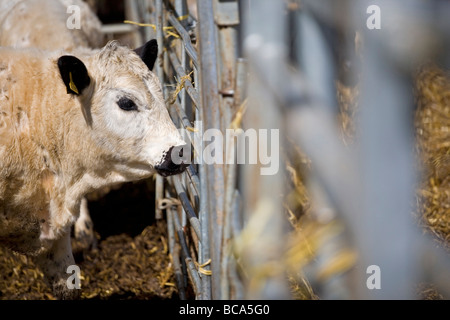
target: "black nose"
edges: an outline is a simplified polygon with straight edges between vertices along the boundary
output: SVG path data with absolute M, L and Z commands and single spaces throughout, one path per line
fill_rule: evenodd
M 183 157 L 183 146 L 175 146 L 177 147 L 172 147 L 167 151 L 160 164 L 156 165 L 155 168 L 159 174 L 165 177 L 181 173 L 190 165 Z

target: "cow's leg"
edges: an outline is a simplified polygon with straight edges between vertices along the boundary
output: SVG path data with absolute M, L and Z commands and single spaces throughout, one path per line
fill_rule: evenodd
M 44 274 L 44 277 L 46 281 L 52 288 L 54 295 L 59 299 L 77 299 L 80 295 L 80 290 L 76 289 L 77 288 L 70 289 L 67 282 L 68 278 L 74 274 L 73 272 L 67 273 L 67 268 L 71 265 L 75 265 L 74 257 L 73 256 L 71 246 L 70 232 L 65 233 L 59 240 L 55 240 L 51 248 L 47 251 L 37 257 L 36 262 Z M 74 281 L 69 280 L 72 284 Z
M 82 248 L 88 249 L 88 248 L 96 246 L 96 241 L 93 227 L 93 223 L 89 214 L 88 205 L 86 198 L 83 198 L 81 202 L 80 209 L 80 214 L 75 224 L 75 237 L 81 244 Z

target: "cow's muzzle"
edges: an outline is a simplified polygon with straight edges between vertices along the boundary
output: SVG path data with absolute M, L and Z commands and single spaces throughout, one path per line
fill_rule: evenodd
M 155 168 L 158 174 L 165 177 L 181 173 L 189 166 L 189 162 L 183 156 L 183 146 L 177 146 L 175 147 L 171 147 L 166 153 L 160 164 L 156 165 Z

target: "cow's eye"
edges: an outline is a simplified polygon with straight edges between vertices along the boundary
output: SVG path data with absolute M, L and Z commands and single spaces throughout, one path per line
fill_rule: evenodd
M 138 110 L 137 106 L 136 105 L 131 99 L 125 97 L 121 97 L 117 103 L 120 108 L 126 111 L 134 111 Z

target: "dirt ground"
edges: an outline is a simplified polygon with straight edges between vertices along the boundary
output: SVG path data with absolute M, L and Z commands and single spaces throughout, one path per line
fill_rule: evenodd
M 80 250 L 80 244 L 73 240 L 73 244 L 75 260 L 81 271 L 81 281 L 82 299 L 179 299 L 174 285 L 173 272 L 170 262 L 166 238 L 166 230 L 164 222 L 157 223 L 154 218 L 154 195 L 151 182 L 145 182 L 125 184 L 121 189 L 112 191 L 100 200 L 89 202 L 89 208 L 97 233 L 98 245 L 96 249 L 86 251 Z M 31 258 L 10 251 L 0 246 L 0 299 L 5 300 L 19 299 L 28 300 L 54 299 L 50 289 L 44 282 L 42 273 L 35 266 Z

